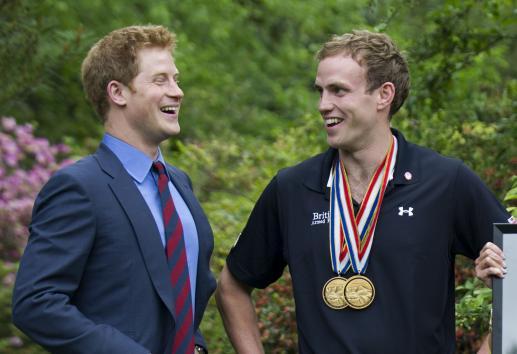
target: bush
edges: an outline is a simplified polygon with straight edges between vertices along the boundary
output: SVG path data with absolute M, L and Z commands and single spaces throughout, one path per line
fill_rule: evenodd
M 53 172 L 71 161 L 62 159 L 69 151 L 68 147 L 62 144 L 52 145 L 44 138 L 33 137 L 33 127 L 29 124 L 17 125 L 15 119 L 3 117 L 1 120 L 0 143 L 0 260 L 17 261 L 25 245 L 28 234 L 27 226 L 30 220 L 32 207 L 36 195 Z
M 27 353 L 35 354 L 43 351 L 33 345 L 23 345 L 27 340 L 11 323 L 11 299 L 17 263 L 26 244 L 28 235 L 27 227 L 30 221 L 32 207 L 36 195 L 51 175 L 59 168 L 71 162 L 67 157 L 69 152 L 68 146 L 62 144 L 56 145 L 50 144 L 47 139 L 34 137 L 32 125 L 27 124 L 19 126 L 14 118 L 2 117 L 0 131 L 0 281 L 2 285 L 0 292 L 0 352 Z
M 510 181 L 511 186 L 504 199 L 504 202 L 507 203 L 509 212 L 515 217 L 517 217 L 517 175 L 513 175 Z

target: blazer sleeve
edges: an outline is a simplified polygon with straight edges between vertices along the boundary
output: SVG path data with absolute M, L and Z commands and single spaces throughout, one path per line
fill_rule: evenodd
M 145 353 L 150 352 L 121 332 L 109 325 L 96 323 L 82 314 L 72 301 L 74 294 L 78 288 L 94 242 L 96 231 L 94 207 L 85 190 L 72 174 L 61 171 L 52 177 L 42 190 L 35 201 L 28 243 L 21 260 L 13 295 L 13 323 L 35 341 L 53 353 L 96 353 L 100 354 Z

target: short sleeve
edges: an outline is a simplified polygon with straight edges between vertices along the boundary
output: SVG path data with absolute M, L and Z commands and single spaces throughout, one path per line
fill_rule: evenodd
M 461 164 L 458 169 L 453 192 L 455 195 L 455 232 L 456 236 L 453 243 L 453 254 L 461 254 L 473 259 L 477 257 L 481 249 L 486 242 L 492 241 L 493 235 L 493 223 L 506 223 L 510 217 L 508 212 L 476 174 L 463 164 Z
M 230 252 L 227 258 L 227 265 L 229 270 L 236 279 L 254 288 L 264 288 L 278 279 L 282 274 L 286 264 L 283 254 L 283 239 L 282 235 L 279 215 L 278 196 L 278 183 L 277 178 L 275 176 L 265 189 L 257 202 L 249 218 L 247 223 L 236 244 Z

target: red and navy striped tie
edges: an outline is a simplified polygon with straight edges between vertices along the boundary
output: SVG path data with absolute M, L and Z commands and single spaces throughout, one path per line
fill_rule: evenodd
M 166 248 L 166 255 L 173 291 L 173 298 L 175 314 L 176 326 L 175 334 L 173 339 L 172 354 L 194 354 L 193 313 L 192 308 L 191 291 L 186 252 L 184 243 L 182 223 L 177 212 L 171 195 L 168 186 L 169 179 L 163 163 L 157 161 L 153 163 L 153 168 L 158 174 L 158 188 L 161 200 L 164 228 Z

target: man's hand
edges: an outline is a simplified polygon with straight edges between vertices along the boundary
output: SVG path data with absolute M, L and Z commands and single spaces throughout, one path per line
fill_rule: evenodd
M 492 287 L 492 277 L 495 276 L 503 278 L 506 273 L 506 265 L 504 261 L 505 257 L 501 249 L 497 246 L 491 242 L 487 242 L 482 249 L 479 256 L 475 261 L 475 266 L 476 276 L 484 282 L 488 287 Z
M 484 339 L 482 344 L 481 345 L 481 346 L 477 352 L 477 354 L 490 354 L 491 352 L 491 333 L 488 333 Z

